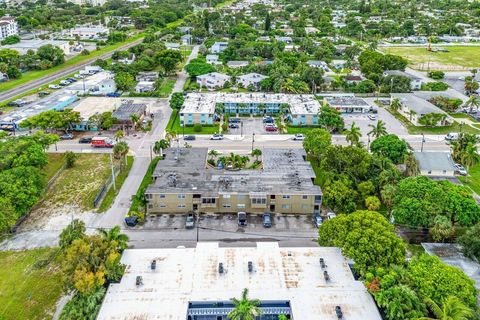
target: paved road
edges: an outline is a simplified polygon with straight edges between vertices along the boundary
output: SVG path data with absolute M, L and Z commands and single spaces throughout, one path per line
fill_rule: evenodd
M 143 38 L 134 41 L 128 44 L 122 46 L 112 51 L 96 57 L 86 60 L 85 61 L 67 68 L 61 70 L 53 74 L 47 75 L 43 77 L 26 83 L 15 87 L 9 90 L 0 93 L 0 101 L 4 101 L 12 98 L 16 96 L 34 89 L 68 75 L 82 69 L 93 62 L 98 59 L 105 59 L 110 58 L 115 51 L 120 51 L 125 50 L 138 44 L 142 42 Z

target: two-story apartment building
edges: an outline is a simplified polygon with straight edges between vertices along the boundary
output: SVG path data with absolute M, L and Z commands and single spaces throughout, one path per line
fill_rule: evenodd
M 8 16 L 4 16 L 0 18 L 0 40 L 2 40 L 9 36 L 16 35 L 18 35 L 18 25 L 14 17 Z
M 220 73 L 216 72 L 212 72 L 212 73 L 205 74 L 203 75 L 197 76 L 197 81 L 198 85 L 209 90 L 213 90 L 221 88 L 223 88 L 226 82 L 230 80 L 230 76 Z
M 176 149 L 168 149 L 165 158 L 157 166 L 153 174 L 154 182 L 147 188 L 145 195 L 148 202 L 147 209 L 148 213 L 183 213 L 191 211 L 196 211 L 210 213 L 236 213 L 242 211 L 249 213 L 273 212 L 283 214 L 309 214 L 319 211 L 322 203 L 322 192 L 319 186 L 313 184 L 315 174 L 306 158 L 305 151 L 298 149 L 293 150 L 283 149 L 263 149 L 263 169 L 247 169 L 236 171 L 213 168 L 207 164 L 208 148 L 187 148 L 180 151 Z

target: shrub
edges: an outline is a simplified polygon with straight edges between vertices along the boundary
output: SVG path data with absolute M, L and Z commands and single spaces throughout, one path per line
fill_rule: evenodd
M 197 123 L 198 124 L 194 124 L 193 130 L 195 131 L 193 132 L 201 132 L 202 130 L 202 125 Z
M 440 80 L 444 78 L 445 74 L 444 72 L 440 71 L 432 71 L 428 72 L 428 77 L 429 77 L 435 80 Z
M 67 151 L 65 154 L 66 160 L 66 166 L 67 168 L 71 168 L 74 167 L 76 161 L 78 157 L 77 154 L 76 154 L 71 151 Z

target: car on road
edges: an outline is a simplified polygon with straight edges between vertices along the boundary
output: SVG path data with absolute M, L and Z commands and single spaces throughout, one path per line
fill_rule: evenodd
M 267 125 L 265 128 L 266 131 L 269 132 L 277 132 L 278 130 L 278 128 L 276 126 L 272 125 Z
M 222 134 L 215 134 L 209 139 L 212 140 L 223 140 L 223 138 L 224 138 Z
M 196 137 L 193 135 L 188 135 L 184 137 L 184 140 L 191 141 L 196 140 Z
M 70 133 L 66 133 L 60 136 L 61 141 L 62 140 L 70 140 L 74 139 L 74 135 Z
M 232 129 L 238 129 L 239 127 L 240 126 L 236 123 L 230 123 L 228 127 Z
M 122 93 L 118 92 L 113 92 L 111 93 L 107 93 L 106 96 L 109 97 L 120 97 Z
M 303 138 L 305 138 L 303 134 L 295 134 L 295 137 L 294 135 L 293 140 L 297 141 L 301 141 L 305 139 Z
M 237 220 L 238 226 L 247 226 L 247 216 L 246 212 L 238 212 L 237 216 Z
M 195 223 L 194 214 L 191 212 L 187 214 L 186 221 L 185 225 L 186 229 L 193 229 L 195 225 Z
M 316 227 L 319 228 L 323 221 L 322 217 L 321 217 L 319 212 L 315 212 L 313 215 L 313 221 Z
M 132 216 L 130 217 L 125 217 L 125 219 L 124 220 L 126 225 L 130 227 L 135 227 L 137 225 L 138 221 L 138 220 L 137 216 Z
M 378 116 L 375 114 L 370 114 L 369 113 L 368 118 L 373 121 L 378 119 Z
M 467 170 L 460 164 L 455 163 L 454 165 L 455 171 L 459 173 L 460 175 L 465 176 L 467 175 Z
M 92 138 L 90 137 L 84 137 L 79 139 L 79 143 L 84 144 L 90 144 L 92 140 Z
M 265 116 L 267 117 L 263 117 L 263 123 L 265 124 L 269 123 L 271 124 L 275 122 L 274 118 L 269 116 Z
M 262 222 L 264 227 L 266 228 L 270 228 L 272 227 L 272 223 L 271 214 L 272 213 L 266 212 L 262 215 Z
M 60 89 L 61 87 L 61 86 L 54 84 L 52 84 L 48 86 L 48 88 L 53 89 Z

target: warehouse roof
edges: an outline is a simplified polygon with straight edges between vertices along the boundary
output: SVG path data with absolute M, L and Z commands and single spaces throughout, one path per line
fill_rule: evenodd
M 414 152 L 415 156 L 419 163 L 419 169 L 422 171 L 454 171 L 455 169 L 453 165 L 454 164 L 452 159 L 450 153 L 444 152 Z

